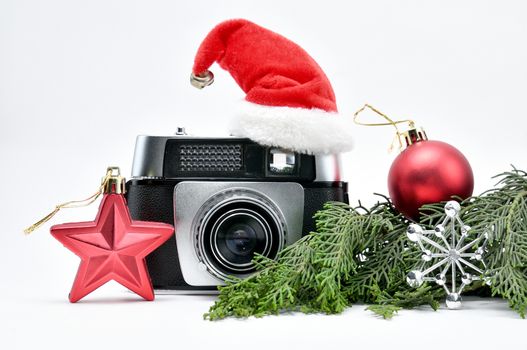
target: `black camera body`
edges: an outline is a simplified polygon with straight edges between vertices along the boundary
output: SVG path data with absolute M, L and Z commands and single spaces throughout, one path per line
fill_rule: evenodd
M 279 251 L 315 229 L 313 215 L 328 201 L 348 202 L 347 183 L 340 180 L 340 155 L 313 155 L 301 154 L 273 147 L 262 146 L 246 138 L 214 138 L 192 137 L 181 132 L 172 137 L 137 136 L 131 180 L 127 184 L 127 203 L 134 220 L 165 222 L 175 226 L 175 235 L 146 258 L 147 264 L 154 288 L 159 291 L 209 292 L 215 290 L 232 276 L 246 277 L 255 271 L 252 261 L 255 253 L 274 258 Z

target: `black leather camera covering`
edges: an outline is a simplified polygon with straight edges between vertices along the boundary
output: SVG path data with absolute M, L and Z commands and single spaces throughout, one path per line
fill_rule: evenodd
M 182 180 L 148 180 L 132 180 L 127 183 L 127 192 L 126 196 L 131 215 L 134 220 L 153 221 L 174 224 L 173 199 L 175 185 Z M 154 288 L 158 289 L 179 290 L 216 290 L 216 286 L 204 287 L 189 286 L 183 279 L 179 262 L 175 237 L 172 237 L 146 258 L 147 264 Z M 348 203 L 347 188 L 347 182 L 313 182 L 306 184 L 302 184 L 304 188 L 305 201 L 304 205 L 303 236 L 315 230 L 313 215 L 322 208 L 323 204 L 328 201 L 338 201 Z

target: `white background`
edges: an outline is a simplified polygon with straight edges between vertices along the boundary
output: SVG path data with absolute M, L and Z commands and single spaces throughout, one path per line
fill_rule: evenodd
M 336 92 L 340 112 L 349 116 L 366 101 L 395 118 L 412 118 L 425 127 L 430 137 L 456 145 L 471 162 L 476 178 L 476 194 L 494 185 L 490 177 L 514 165 L 527 170 L 527 111 L 527 2 L 518 1 L 265 1 L 258 4 L 247 1 L 83 1 L 46 1 L 0 0 L 0 262 L 0 349 L 51 348 L 92 349 L 96 348 L 224 348 L 320 348 L 338 344 L 344 348 L 399 347 L 442 348 L 453 342 L 457 348 L 517 345 L 521 349 L 527 348 L 524 331 L 527 325 L 500 300 L 466 301 L 464 311 L 404 311 L 391 321 L 379 320 L 358 305 L 339 316 L 299 315 L 210 323 L 201 319 L 214 297 L 161 296 L 154 303 L 142 302 L 115 283 L 104 286 L 76 305 L 68 304 L 67 297 L 79 260 L 49 235 L 49 223 L 29 237 L 22 236 L 22 229 L 63 201 L 83 198 L 94 191 L 107 165 L 118 165 L 129 176 L 136 134 L 170 134 L 181 124 L 196 135 L 221 135 L 243 93 L 228 74 L 215 65 L 216 83 L 202 92 L 190 87 L 188 80 L 196 48 L 209 30 L 223 19 L 244 17 L 282 34 L 304 47 L 325 70 Z M 386 153 L 394 133 L 390 128 L 355 127 L 355 149 L 344 158 L 351 199 L 374 204 L 373 192 L 386 193 L 386 174 L 395 155 Z M 52 223 L 93 219 L 97 205 L 88 208 L 61 212 Z

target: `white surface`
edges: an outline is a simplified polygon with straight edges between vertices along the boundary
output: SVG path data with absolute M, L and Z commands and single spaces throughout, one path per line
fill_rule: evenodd
M 226 18 L 245 17 L 287 36 L 304 47 L 325 70 L 334 87 L 341 113 L 350 115 L 366 101 L 395 118 L 412 116 L 433 138 L 445 141 L 461 149 L 473 165 L 478 193 L 495 183 L 489 177 L 514 165 L 526 170 L 527 128 L 526 116 L 527 46 L 527 3 L 522 1 L 340 1 L 265 1 L 258 5 L 248 1 L 211 2 L 194 1 L 184 4 L 173 1 L 44 1 L 4 0 L 0 1 L 0 213 L 2 228 L 0 235 L 0 349 L 57 348 L 117 348 L 225 348 L 232 344 L 258 349 L 283 348 L 322 348 L 337 344 L 344 348 L 410 347 L 443 348 L 451 341 L 460 349 L 468 346 L 483 348 L 512 345 L 521 350 L 527 347 L 524 331 L 527 325 L 501 301 L 466 302 L 465 311 L 405 311 L 389 322 L 374 318 L 359 305 L 339 316 L 291 316 L 211 323 L 200 320 L 213 299 L 205 297 L 163 296 L 153 303 L 140 302 L 116 284 L 108 284 L 74 306 L 66 301 L 79 259 L 50 237 L 47 226 L 27 238 L 20 231 L 61 201 L 81 198 L 93 192 L 107 165 L 120 165 L 125 174 L 130 173 L 135 134 L 168 134 L 181 125 L 198 135 L 223 134 L 227 120 L 243 93 L 228 74 L 215 65 L 216 83 L 200 92 L 188 83 L 194 52 L 212 26 Z M 360 198 L 368 205 L 374 202 L 373 192 L 386 193 L 386 175 L 394 155 L 386 152 L 393 135 L 392 129 L 355 127 L 355 149 L 345 160 L 352 201 Z M 63 212 L 52 222 L 56 223 L 92 219 L 98 206 Z

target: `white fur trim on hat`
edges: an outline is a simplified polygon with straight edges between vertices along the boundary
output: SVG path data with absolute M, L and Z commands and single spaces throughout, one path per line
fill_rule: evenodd
M 303 153 L 316 154 L 339 153 L 348 151 L 352 148 L 351 119 L 345 118 L 336 113 L 326 111 L 318 109 L 266 106 L 243 101 L 240 113 L 231 120 L 230 131 L 233 136 L 246 137 L 262 145 L 280 147 Z

